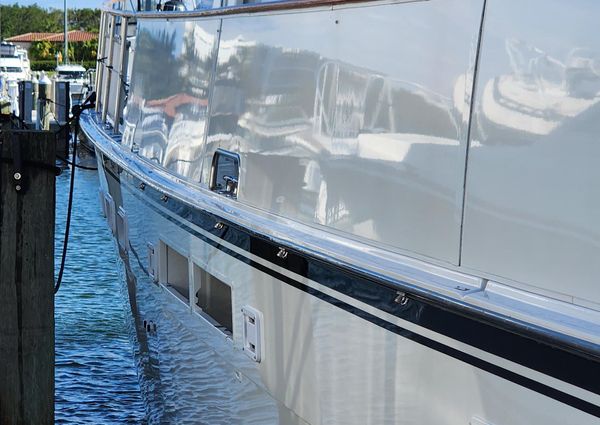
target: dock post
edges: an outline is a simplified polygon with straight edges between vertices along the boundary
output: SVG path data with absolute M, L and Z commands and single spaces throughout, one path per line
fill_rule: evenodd
M 52 100 L 51 89 L 52 84 L 49 78 L 45 74 L 38 80 L 38 100 L 37 117 L 37 121 L 36 130 L 49 130 L 50 124 L 50 120 L 51 108 L 50 101 Z
M 32 80 L 33 86 L 33 108 L 36 112 L 38 108 L 37 102 L 38 104 L 39 92 L 39 81 L 35 75 L 34 76 Z
M 0 424 L 6 425 L 37 424 L 42 425 L 54 423 L 54 237 L 55 213 L 55 149 L 54 136 L 51 132 L 19 131 L 4 128 L 0 141 L 0 384 Z

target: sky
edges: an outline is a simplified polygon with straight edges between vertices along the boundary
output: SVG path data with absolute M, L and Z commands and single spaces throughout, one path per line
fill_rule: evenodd
M 31 5 L 36 3 L 40 6 L 46 8 L 55 8 L 62 9 L 64 4 L 64 0 L 0 0 L 0 5 L 8 5 L 17 4 L 26 6 Z M 68 8 L 99 8 L 105 0 L 67 0 L 67 4 Z

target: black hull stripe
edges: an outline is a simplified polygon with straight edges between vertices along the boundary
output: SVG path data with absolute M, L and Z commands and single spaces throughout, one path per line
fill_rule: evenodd
M 522 386 L 600 418 L 600 406 L 591 403 L 476 357 L 400 327 L 315 289 L 252 260 L 209 238 L 161 211 L 156 205 L 161 204 L 177 216 L 246 251 L 293 272 L 395 316 L 456 340 L 593 392 L 599 395 L 600 364 L 595 361 L 492 326 L 416 299 L 410 299 L 407 305 L 403 306 L 393 302 L 396 292 L 391 288 L 315 259 L 305 259 L 294 253 L 285 263 L 275 255 L 279 246 L 206 212 L 195 210 L 180 202 L 170 199 L 166 202 L 161 201 L 162 194 L 147 186 L 143 194 L 133 186 L 142 182 L 132 177 L 131 184 L 118 177 L 109 169 L 104 169 L 123 184 L 133 195 L 167 220 L 221 251 L 277 279 L 387 330 Z M 227 225 L 220 231 L 214 228 L 215 222 L 222 222 Z

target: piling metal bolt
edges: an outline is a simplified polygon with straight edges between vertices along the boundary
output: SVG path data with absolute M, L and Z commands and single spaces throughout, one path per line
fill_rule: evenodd
M 17 180 L 21 180 L 22 176 L 19 172 L 15 172 L 17 173 L 14 173 L 14 179 Z
M 16 188 L 15 186 L 16 191 L 21 191 L 22 187 L 20 185 L 16 185 Z

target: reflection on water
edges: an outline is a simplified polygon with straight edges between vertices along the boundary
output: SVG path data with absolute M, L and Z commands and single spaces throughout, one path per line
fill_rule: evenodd
M 140 395 L 133 354 L 126 321 L 129 320 L 121 287 L 118 263 L 109 232 L 99 211 L 97 192 L 97 172 L 78 171 L 75 186 L 75 199 L 71 232 L 72 236 L 63 283 L 56 300 L 55 318 L 56 322 L 56 424 L 144 424 L 144 408 Z M 57 178 L 57 210 L 56 253 L 57 269 L 60 257 L 70 174 L 67 170 Z

